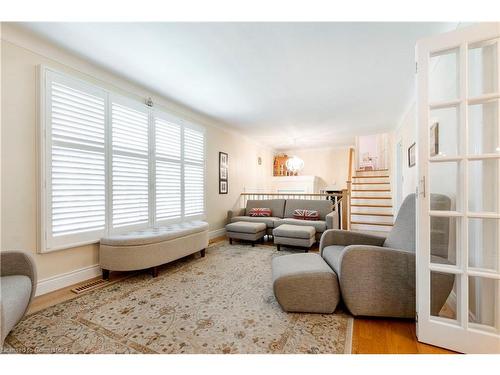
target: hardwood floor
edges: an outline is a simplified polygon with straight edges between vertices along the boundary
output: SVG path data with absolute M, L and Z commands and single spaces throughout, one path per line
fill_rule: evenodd
M 440 348 L 418 342 L 416 338 L 415 322 L 409 320 L 393 319 L 359 318 L 354 318 L 354 325 L 352 343 L 352 354 L 452 354 L 453 352 Z M 70 290 L 76 285 L 73 285 L 35 298 L 28 312 L 32 313 L 73 298 L 78 296 Z M 117 282 L 131 275 L 130 273 L 121 273 L 115 272 L 111 274 L 111 283 Z M 210 241 L 210 243 L 214 243 L 225 240 L 225 237 L 219 237 Z M 272 242 L 266 242 L 265 245 L 272 246 Z M 317 247 L 311 251 L 319 251 Z
M 445 349 L 417 342 L 415 322 L 407 320 L 391 319 L 359 318 L 354 318 L 354 327 L 352 349 L 352 354 L 451 354 L 455 353 Z

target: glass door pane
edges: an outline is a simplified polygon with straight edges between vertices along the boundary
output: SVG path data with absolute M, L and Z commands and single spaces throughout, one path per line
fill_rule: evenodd
M 498 307 L 498 301 L 500 294 L 500 281 L 494 279 L 482 277 L 469 277 L 468 295 L 469 309 L 469 322 L 479 324 L 485 326 L 483 329 L 499 330 L 499 314 L 496 310 Z
M 479 96 L 485 94 L 494 93 L 498 91 L 497 83 L 498 85 L 498 40 L 493 40 L 476 43 L 469 46 L 468 57 L 468 93 L 469 97 Z
M 429 157 L 439 157 L 456 156 L 460 154 L 462 150 L 460 148 L 461 143 L 458 105 L 453 107 L 435 109 L 430 112 L 430 125 L 429 129 L 430 133 L 429 152 Z
M 500 219 L 484 218 L 468 218 L 468 225 L 469 267 L 470 267 L 495 271 L 499 271 L 498 269 L 500 241 Z
M 458 305 L 457 301 L 459 282 L 455 274 L 431 271 L 430 280 L 430 295 L 431 299 L 430 308 L 430 315 L 436 317 L 454 320 L 457 320 Z
M 429 101 L 430 103 L 454 100 L 459 97 L 459 81 L 458 77 L 459 71 L 459 49 L 457 48 L 451 50 L 435 53 L 430 56 L 429 67 L 430 71 L 429 76 Z
M 500 213 L 499 204 L 500 192 L 499 188 L 500 184 L 499 167 L 499 159 L 470 160 L 468 163 L 469 188 L 468 209 L 472 212 L 483 212 Z
M 462 175 L 460 166 L 460 162 L 433 162 L 429 164 L 429 181 L 431 197 L 430 206 L 431 210 L 450 211 L 461 211 L 462 207 Z
M 499 123 L 498 110 L 500 105 L 499 100 L 494 100 L 488 102 L 471 105 L 469 106 L 468 115 L 468 153 L 472 155 L 496 153 L 500 154 L 500 146 Z

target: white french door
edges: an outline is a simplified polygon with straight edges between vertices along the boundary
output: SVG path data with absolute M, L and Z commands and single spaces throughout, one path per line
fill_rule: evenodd
M 500 353 L 500 128 L 499 124 L 500 104 L 500 76 L 499 72 L 500 52 L 500 23 L 484 23 L 424 39 L 417 43 L 418 159 L 419 173 L 417 228 L 417 329 L 419 341 L 465 353 Z

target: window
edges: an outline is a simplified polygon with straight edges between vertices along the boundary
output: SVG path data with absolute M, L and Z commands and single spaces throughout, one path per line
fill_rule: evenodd
M 156 157 L 155 164 L 156 186 L 156 199 L 155 216 L 157 222 L 180 218 L 182 214 L 182 182 L 181 178 L 182 170 L 181 147 L 181 126 L 167 120 L 160 115 L 155 116 L 155 127 Z
M 148 113 L 144 108 L 140 109 L 135 106 L 124 104 L 114 98 L 111 103 L 111 130 L 112 166 L 111 170 L 112 176 L 112 228 L 145 224 L 149 222 L 149 141 L 148 132 L 149 120 Z
M 185 198 L 184 196 L 185 212 L 185 216 L 193 216 L 202 214 L 204 210 L 204 134 L 193 129 L 186 128 L 184 132 L 184 184 Z
M 42 86 L 41 107 L 42 111 L 41 132 L 41 251 L 46 252 L 96 242 L 105 235 L 136 229 L 176 222 L 203 218 L 205 209 L 205 137 L 203 128 L 167 113 L 148 107 L 140 102 L 119 96 L 106 90 L 45 68 L 41 68 Z

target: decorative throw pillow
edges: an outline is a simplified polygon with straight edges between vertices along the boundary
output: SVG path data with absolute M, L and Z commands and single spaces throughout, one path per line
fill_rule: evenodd
M 296 209 L 293 214 L 293 218 L 296 219 L 303 220 L 316 221 L 320 219 L 320 217 L 318 211 L 314 210 L 300 209 Z
M 269 208 L 251 208 L 249 212 L 249 216 L 254 217 L 270 217 L 272 213 L 272 210 Z

